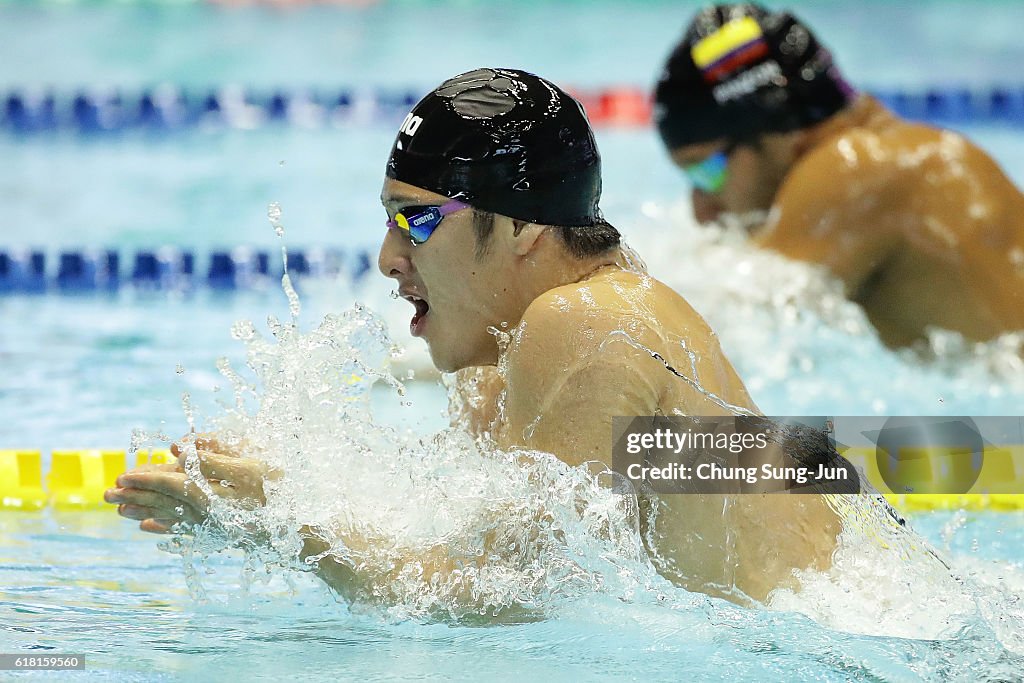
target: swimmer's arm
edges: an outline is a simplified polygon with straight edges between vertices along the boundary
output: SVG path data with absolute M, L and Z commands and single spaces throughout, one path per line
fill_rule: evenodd
M 551 453 L 573 466 L 596 460 L 611 466 L 612 416 L 655 415 L 666 379 L 664 367 L 647 354 L 618 339 L 611 331 L 622 322 L 591 311 L 586 317 L 555 309 L 540 310 L 534 306 L 528 313 L 518 341 L 509 358 L 506 409 L 507 428 L 502 446 L 523 448 Z
M 417 577 L 429 583 L 435 576 L 444 582 L 455 575 L 458 579 L 449 594 L 461 604 L 469 607 L 477 602 L 471 575 L 462 571 L 469 567 L 481 567 L 494 552 L 501 552 L 494 530 L 482 538 L 483 553 L 464 556 L 453 554 L 447 545 L 440 544 L 424 549 L 396 550 L 388 539 L 368 537 L 354 529 L 331 532 L 355 556 L 387 556 L 387 570 L 371 569 L 358 562 L 354 567 L 327 554 L 313 565 L 314 573 L 345 600 L 392 604 L 402 599 L 392 591 L 400 575 Z M 121 474 L 115 487 L 105 491 L 105 501 L 118 505 L 118 513 L 123 517 L 139 521 L 141 531 L 167 535 L 178 522 L 201 524 L 208 518 L 210 503 L 208 496 L 192 482 L 180 462 L 163 465 L 145 465 Z M 219 446 L 214 435 L 203 435 L 198 441 L 199 469 L 217 495 L 249 508 L 266 504 L 263 486 L 265 479 L 275 476 L 262 462 L 254 459 L 207 450 Z M 327 552 L 332 547 L 322 532 L 305 525 L 298 531 L 304 543 L 298 558 L 302 561 Z M 270 543 L 259 530 L 252 530 L 250 540 L 258 544 Z M 185 455 L 175 446 L 175 453 L 181 461 Z
M 328 554 L 312 563 L 314 574 L 345 600 L 351 603 L 371 593 L 371 588 L 365 578 L 344 563 Z M 305 562 L 310 558 L 322 555 L 330 550 L 331 545 L 309 527 L 304 525 L 299 533 L 303 540 L 303 546 L 299 556 L 300 561 Z M 346 543 L 357 543 L 355 539 L 349 538 Z
M 307 525 L 299 531 L 304 543 L 298 559 L 306 563 L 311 558 L 323 555 L 312 563 L 313 571 L 323 582 L 348 603 L 361 602 L 376 602 L 375 594 L 379 596 L 380 590 L 375 590 L 375 586 L 384 587 L 388 585 L 387 581 L 381 581 L 379 577 L 372 577 L 366 572 L 359 572 L 333 555 L 328 554 L 332 545 Z M 370 547 L 370 542 L 354 533 L 347 533 L 340 539 L 349 550 L 359 553 L 366 552 Z M 399 573 L 404 565 L 413 558 L 407 558 L 405 562 L 395 562 L 394 573 Z
M 808 153 L 792 170 L 776 197 L 768 223 L 755 237 L 756 243 L 793 259 L 824 266 L 842 281 L 849 296 L 856 297 L 895 252 L 900 243 L 899 223 L 908 210 L 907 194 L 917 190 L 907 184 L 913 180 L 893 162 L 878 161 L 866 147 L 867 143 L 851 137 Z
M 510 415 L 510 436 L 518 435 L 519 439 L 512 444 L 527 449 L 551 453 L 572 466 L 592 461 L 601 462 L 610 467 L 612 463 L 612 418 L 616 416 L 654 415 L 657 411 L 657 402 L 651 399 L 657 394 L 646 379 L 628 366 L 617 364 L 613 367 L 591 367 L 575 372 L 543 399 L 541 412 L 537 412 L 526 406 L 522 406 Z
M 676 307 L 676 325 L 687 332 L 686 344 L 694 356 L 693 367 L 675 367 L 665 358 L 671 345 L 679 345 L 680 339 L 669 342 L 647 324 L 617 308 L 614 300 L 598 295 L 605 305 L 588 302 L 565 311 L 564 301 L 535 301 L 525 314 L 521 331 L 509 354 L 505 412 L 508 429 L 503 436 L 503 447 L 517 446 L 552 453 L 572 466 L 595 460 L 611 465 L 613 416 L 646 416 L 662 414 L 727 415 L 739 410 L 758 411 L 723 354 L 715 338 L 699 315 L 682 302 Z M 715 398 L 698 380 L 699 375 L 726 398 Z M 662 404 L 671 396 L 671 405 Z
M 339 534 L 339 540 L 355 555 L 377 556 L 379 562 L 383 551 L 387 552 L 387 570 L 371 569 L 361 564 L 356 569 L 328 554 L 315 562 L 314 571 L 321 580 L 348 602 L 391 605 L 400 604 L 409 598 L 395 591 L 395 587 L 410 580 L 417 584 L 446 586 L 453 605 L 471 609 L 481 606 L 481 599 L 474 585 L 476 570 L 482 569 L 493 555 L 502 552 L 495 529 L 483 536 L 480 552 L 470 555 L 457 555 L 445 544 L 396 552 L 392 546 L 383 539 L 369 539 L 351 530 Z M 305 541 L 300 555 L 301 560 L 329 552 L 330 544 L 308 526 L 300 531 Z M 517 608 L 508 605 L 501 611 L 504 616 L 514 615 Z

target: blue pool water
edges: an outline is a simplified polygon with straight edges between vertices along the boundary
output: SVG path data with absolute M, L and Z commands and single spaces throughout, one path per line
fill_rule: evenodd
M 199 254 L 240 244 L 277 249 L 278 241 L 265 215 L 270 201 L 281 203 L 287 243 L 299 247 L 319 244 L 375 252 L 384 214 L 378 203 L 382 159 L 390 143 L 390 130 L 367 127 L 316 131 L 289 129 L 183 134 L 176 140 L 0 140 L 0 155 L 12 162 L 0 169 L 0 184 L 7 188 L 5 213 L 11 225 L 33 227 L 11 231 L 7 245 L 45 247 L 52 261 L 60 249 L 114 245 L 124 252 L 166 244 L 195 248 Z M 716 245 L 689 220 L 680 180 L 648 132 L 605 130 L 599 133 L 606 169 L 604 211 L 647 260 L 651 272 L 677 288 L 711 322 L 761 408 L 769 414 L 1018 414 L 1024 405 L 1024 372 L 1012 354 L 953 353 L 954 372 L 890 352 L 868 335 L 846 332 L 846 325 L 864 324 L 856 311 L 821 311 L 794 321 L 796 306 L 822 305 L 821 290 L 813 280 L 807 282 L 740 245 Z M 0 385 L 0 396 L 13 418 L 0 423 L 0 443 L 17 448 L 107 447 L 124 444 L 131 429 L 181 421 L 180 391 L 216 385 L 214 360 L 221 355 L 240 361 L 242 352 L 230 340 L 229 327 L 238 317 L 260 320 L 287 312 L 287 301 L 276 286 L 231 296 L 201 290 L 184 297 L 127 290 L 108 296 L 11 296 L 0 299 L 4 318 L 20 322 L 0 328 L 0 353 L 17 372 Z M 398 342 L 408 345 L 417 370 L 429 365 L 421 342 L 403 337 L 408 321 L 408 304 L 390 299 L 391 283 L 372 271 L 361 283 L 314 281 L 304 287 L 310 322 L 326 311 L 348 307 L 357 297 L 385 315 Z M 979 129 L 970 132 L 1002 161 L 1018 184 L 1024 184 L 1024 136 L 1013 130 Z M 795 282 L 780 300 L 764 301 L 764 292 L 777 291 L 780 276 Z M 51 187 L 75 188 L 53 202 Z M 179 362 L 191 371 L 182 378 L 173 372 Z M 433 400 L 441 401 L 441 389 L 434 386 Z
M 152 541 L 107 513 L 0 516 L 5 542 L 0 548 L 0 640 L 8 651 L 86 652 L 89 672 L 62 680 L 279 680 L 300 673 L 319 679 L 395 680 L 413 678 L 479 680 L 677 680 L 682 673 L 699 680 L 1018 680 L 1023 660 L 1008 653 L 980 628 L 967 628 L 955 638 L 933 641 L 851 635 L 817 627 L 803 616 L 744 610 L 694 595 L 654 604 L 642 599 L 629 604 L 601 595 L 564 605 L 549 619 L 535 623 L 477 628 L 443 624 L 387 623 L 374 616 L 352 615 L 312 580 L 299 580 L 290 588 L 281 582 L 263 587 L 255 596 L 230 597 L 238 585 L 238 570 L 228 561 L 214 562 L 208 579 L 226 596 L 221 604 L 196 605 L 183 585 L 180 558 L 156 550 Z M 983 514 L 971 516 L 951 538 L 950 545 L 968 559 L 978 555 L 975 545 L 985 547 L 986 558 L 972 565 L 972 571 L 988 576 L 1013 574 L 1012 589 L 1019 592 L 1024 581 L 1021 570 L 1024 524 L 1018 516 Z M 933 513 L 914 524 L 940 547 L 951 513 Z
M 627 602 L 607 593 L 558 603 L 542 622 L 486 627 L 391 621 L 376 614 L 352 614 L 309 577 L 272 577 L 243 594 L 237 557 L 214 556 L 202 570 L 215 599 L 198 604 L 187 591 L 182 560 L 110 512 L 0 514 L 0 651 L 87 652 L 90 670 L 76 677 L 99 680 L 277 680 L 302 672 L 321 678 L 393 678 L 799 680 L 1021 679 L 1024 632 L 996 613 L 932 641 L 838 632 L 789 612 L 750 611 L 659 585 Z M 0 88 L 146 87 L 164 81 L 191 87 L 359 86 L 425 89 L 455 72 L 485 64 L 518 65 L 574 85 L 649 84 L 694 3 L 577 2 L 382 2 L 366 8 L 226 9 L 198 5 L 0 4 Z M 0 136 L 0 192 L 5 222 L 3 248 L 111 246 L 125 251 L 167 244 L 209 251 L 241 244 L 269 247 L 279 244 L 266 218 L 269 202 L 281 203 L 288 244 L 375 248 L 384 215 L 376 200 L 393 131 L 388 124 L 315 129 L 191 130 L 160 138 L 141 134 L 85 139 L 62 133 L 27 138 Z M 709 319 L 762 410 L 770 414 L 1020 414 L 1024 406 L 1024 368 L 1013 349 L 958 347 L 955 340 L 936 340 L 935 360 L 886 351 L 815 275 L 702 233 L 688 218 L 680 181 L 649 130 L 600 130 L 605 165 L 605 212 L 647 259 L 651 272 L 676 287 Z M 228 295 L 204 291 L 182 296 L 124 290 L 112 295 L 0 297 L 0 448 L 127 447 L 132 429 L 185 431 L 181 393 L 188 391 L 206 416 L 217 412 L 218 356 L 242 364 L 245 350 L 228 333 L 234 320 L 287 316 L 287 300 L 274 288 Z M 873 87 L 1020 84 L 1024 4 L 1012 2 L 871 2 L 790 2 L 822 33 L 855 83 Z M 962 577 L 1003 597 L 990 604 L 1019 619 L 1024 576 L 1024 519 L 1020 514 L 936 513 L 912 517 L 911 525 L 951 559 Z M 409 305 L 389 299 L 390 284 L 374 273 L 362 283 L 316 281 L 302 287 L 304 327 L 360 299 L 383 315 L 402 344 Z M 428 435 L 443 425 L 444 392 L 428 375 L 423 349 L 412 344 L 400 374 L 412 367 L 424 381 L 408 382 L 411 406 L 398 411 L 380 390 L 380 419 Z M 1024 186 L 1024 132 L 969 123 L 963 128 Z

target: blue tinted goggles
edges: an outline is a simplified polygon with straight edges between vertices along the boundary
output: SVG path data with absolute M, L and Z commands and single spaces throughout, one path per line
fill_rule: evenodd
M 697 163 L 683 167 L 683 171 L 694 187 L 706 193 L 715 194 L 721 190 L 728 178 L 728 151 L 720 151 Z
M 469 205 L 457 200 L 452 200 L 440 206 L 414 206 L 406 207 L 396 213 L 393 219 L 388 220 L 386 224 L 388 228 L 397 228 L 407 232 L 411 241 L 417 245 L 424 243 L 437 228 L 445 216 L 469 208 Z

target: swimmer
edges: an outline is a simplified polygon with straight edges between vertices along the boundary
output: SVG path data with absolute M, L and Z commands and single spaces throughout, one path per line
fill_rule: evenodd
M 699 12 L 670 56 L 656 87 L 655 121 L 672 160 L 690 179 L 694 217 L 701 223 L 732 219 L 748 229 L 755 243 L 794 259 L 824 266 L 843 282 L 849 298 L 861 304 L 883 341 L 893 348 L 913 344 L 933 328 L 953 329 L 969 340 L 985 341 L 1005 332 L 1024 330 L 1024 197 L 989 156 L 959 134 L 901 120 L 868 95 L 856 93 L 843 79 L 827 51 L 804 24 L 788 13 L 769 11 L 754 3 L 711 6 Z
M 448 80 L 418 103 L 402 124 L 388 161 L 381 199 L 389 218 L 377 265 L 413 307 L 409 332 L 426 341 L 432 360 L 440 370 L 483 379 L 485 400 L 471 409 L 468 424 L 499 448 L 544 451 L 575 467 L 592 460 L 611 465 L 611 424 L 613 415 L 747 415 L 757 410 L 708 325 L 676 292 L 628 263 L 618 232 L 600 213 L 601 161 L 591 128 L 579 103 L 549 81 L 519 70 L 479 69 Z M 770 591 L 781 586 L 795 588 L 794 569 L 828 569 L 840 524 L 820 495 L 737 495 L 724 506 L 723 496 L 672 495 L 645 506 L 640 525 L 653 562 L 665 577 L 685 587 L 749 604 L 765 601 Z M 201 521 L 207 506 L 202 493 L 172 466 L 124 473 L 106 499 L 121 504 L 120 515 L 139 520 L 144 531 L 166 532 L 176 520 Z M 212 439 L 198 443 L 204 475 L 233 483 L 224 495 L 263 501 L 261 465 L 226 452 Z M 368 579 L 336 559 L 320 559 L 317 573 L 343 596 L 366 594 Z M 456 561 L 439 548 L 435 554 L 408 558 L 429 573 L 454 571 Z M 353 534 L 342 539 L 350 547 L 366 547 L 370 541 Z M 307 554 L 323 552 L 327 546 L 309 536 Z M 508 329 L 510 340 L 504 350 L 493 332 Z

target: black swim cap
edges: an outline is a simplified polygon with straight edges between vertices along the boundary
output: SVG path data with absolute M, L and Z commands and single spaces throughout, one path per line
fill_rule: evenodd
M 421 100 L 405 119 L 395 141 L 386 169 L 386 176 L 451 198 L 459 199 L 479 209 L 538 224 L 561 226 L 593 226 L 604 222 L 598 205 L 601 193 L 601 161 L 593 134 L 581 104 L 552 83 L 532 74 L 512 69 L 479 69 L 451 78 Z
M 787 132 L 818 123 L 840 110 L 851 101 L 854 94 L 833 63 L 829 51 L 820 45 L 810 30 L 789 13 L 771 12 L 754 3 L 715 5 L 703 10 L 691 21 L 681 42 L 672 53 L 656 87 L 654 117 L 663 141 L 669 149 L 723 138 L 740 139 L 767 132 Z

